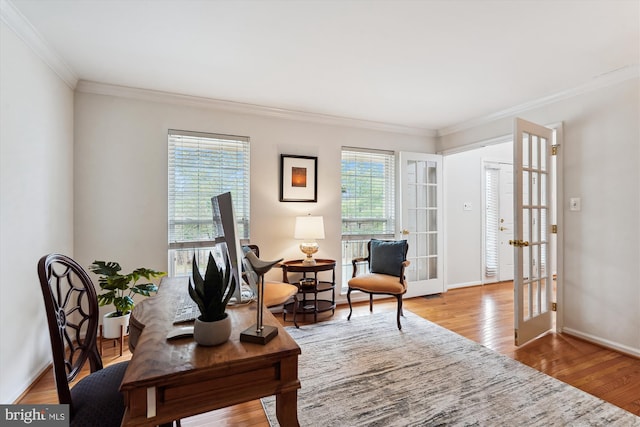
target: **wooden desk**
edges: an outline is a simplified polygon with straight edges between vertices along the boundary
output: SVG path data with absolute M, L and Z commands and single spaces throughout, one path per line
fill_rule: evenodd
M 131 324 L 134 353 L 126 372 L 120 389 L 124 394 L 126 410 L 122 426 L 152 426 L 271 395 L 276 395 L 276 414 L 279 422 L 283 427 L 298 426 L 297 411 L 297 391 L 300 387 L 298 376 L 298 356 L 301 352 L 300 348 L 268 310 L 264 310 L 264 324 L 278 327 L 278 336 L 265 345 L 239 342 L 240 332 L 256 323 L 256 304 L 226 309 L 232 320 L 232 333 L 228 342 L 219 346 L 209 347 L 198 346 L 191 337 L 167 341 L 166 334 L 172 328 L 175 310 L 183 292 L 187 292 L 188 278 L 163 278 L 157 295 L 138 303 L 132 313 Z

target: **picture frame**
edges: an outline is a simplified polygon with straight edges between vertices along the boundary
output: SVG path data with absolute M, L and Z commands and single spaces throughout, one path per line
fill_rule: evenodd
M 317 157 L 281 154 L 280 163 L 280 202 L 317 202 Z

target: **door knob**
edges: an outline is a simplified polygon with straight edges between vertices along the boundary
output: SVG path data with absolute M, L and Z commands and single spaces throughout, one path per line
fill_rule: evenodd
M 410 233 L 409 230 L 405 229 L 404 229 L 400 232 L 404 235 L 408 235 Z

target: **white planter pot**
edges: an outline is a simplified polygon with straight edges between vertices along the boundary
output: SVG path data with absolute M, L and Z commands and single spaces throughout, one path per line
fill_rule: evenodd
M 229 339 L 231 332 L 231 320 L 227 313 L 227 317 L 221 320 L 212 322 L 203 322 L 196 318 L 194 325 L 194 339 L 199 345 L 208 346 L 213 346 L 221 344 L 225 342 Z
M 123 335 L 128 335 L 129 331 L 130 312 L 122 316 L 113 317 L 116 311 L 105 314 L 103 317 L 103 327 L 102 332 L 103 338 L 107 339 L 120 338 L 121 325 L 122 325 Z

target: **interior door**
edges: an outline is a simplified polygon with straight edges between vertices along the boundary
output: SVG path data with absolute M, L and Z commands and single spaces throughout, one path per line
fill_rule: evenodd
M 408 284 L 407 297 L 440 293 L 444 292 L 443 267 L 442 173 L 442 156 L 433 154 L 403 152 L 399 153 L 399 183 L 400 195 L 399 199 L 400 209 L 400 238 L 408 239 L 409 249 L 407 258 L 411 263 L 405 271 Z
M 521 345 L 536 337 L 549 331 L 552 327 L 552 314 L 551 307 L 553 283 L 551 269 L 550 231 L 549 220 L 551 216 L 551 159 L 553 130 L 518 118 L 515 122 L 514 149 L 514 238 L 510 242 L 514 247 L 514 283 L 515 345 Z

